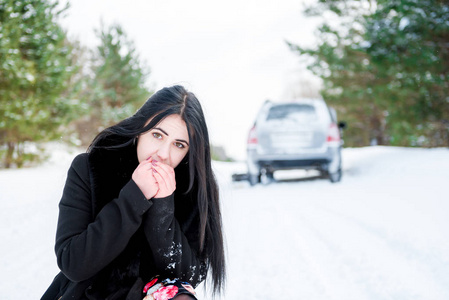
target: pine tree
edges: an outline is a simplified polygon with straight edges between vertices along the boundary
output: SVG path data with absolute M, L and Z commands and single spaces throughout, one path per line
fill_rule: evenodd
M 87 100 L 91 109 L 89 114 L 76 122 L 79 137 L 83 145 L 90 143 L 94 136 L 104 128 L 116 123 L 121 120 L 132 115 L 146 100 L 151 95 L 151 91 L 146 87 L 146 79 L 150 73 L 149 68 L 144 65 L 136 51 L 135 46 L 123 30 L 120 25 L 115 24 L 107 28 L 102 27 L 97 33 L 100 43 L 93 53 L 91 60 L 91 71 L 92 77 L 88 84 L 89 96 Z
M 378 77 L 385 82 L 382 86 L 383 97 L 388 97 L 391 101 L 392 108 L 387 118 L 387 124 L 392 144 L 407 145 L 440 146 L 449 146 L 448 132 L 449 106 L 449 2 L 436 0 L 408 1 L 394 0 L 390 1 L 378 0 L 376 11 L 367 20 L 365 38 L 367 42 L 366 52 L 370 56 L 372 63 L 378 68 Z
M 447 96 L 449 89 L 448 71 L 449 29 L 449 5 L 443 1 L 433 0 L 417 1 L 385 0 L 373 1 L 321 0 L 305 11 L 308 16 L 322 16 L 328 21 L 323 23 L 318 32 L 319 46 L 314 49 L 306 49 L 297 45 L 289 44 L 292 49 L 300 54 L 314 58 L 309 68 L 324 80 L 323 97 L 338 110 L 340 116 L 346 119 L 350 125 L 344 137 L 348 145 L 355 146 L 367 145 L 374 141 L 379 144 L 436 146 L 449 145 L 447 123 L 449 119 L 449 104 Z
M 71 82 L 70 78 L 76 71 L 76 67 L 72 66 L 71 45 L 66 38 L 66 34 L 57 22 L 60 15 L 67 7 L 61 10 L 57 9 L 58 1 L 51 3 L 45 0 L 8 0 L 0 2 L 0 154 L 3 167 L 21 166 L 24 162 L 33 158 L 33 154 L 27 152 L 25 145 L 26 141 L 47 141 L 57 137 L 59 127 L 68 122 L 73 115 L 72 110 L 76 103 L 70 99 L 67 90 Z

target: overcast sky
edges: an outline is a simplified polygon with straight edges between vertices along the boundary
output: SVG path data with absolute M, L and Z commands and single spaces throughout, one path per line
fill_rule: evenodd
M 93 29 L 99 28 L 101 19 L 106 26 L 115 23 L 120 24 L 135 45 L 139 54 L 151 69 L 151 74 L 148 79 L 148 85 L 157 90 L 165 86 L 181 84 L 196 94 L 202 104 L 208 124 L 210 137 L 213 144 L 224 147 L 229 155 L 237 159 L 246 159 L 246 139 L 260 105 L 267 99 L 278 101 L 286 99 L 295 83 L 301 80 L 318 81 L 305 68 L 298 56 L 288 49 L 285 40 L 304 45 L 314 45 L 314 22 L 303 17 L 302 10 L 305 0 L 259 1 L 229 0 L 225 1 L 139 0 L 77 0 L 72 2 L 66 17 L 61 22 L 68 31 L 69 36 L 78 38 L 83 45 L 93 48 L 98 42 Z

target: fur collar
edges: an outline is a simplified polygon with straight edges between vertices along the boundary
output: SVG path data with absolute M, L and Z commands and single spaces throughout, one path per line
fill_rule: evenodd
M 133 173 L 138 164 L 137 154 L 135 145 L 131 145 L 123 148 L 115 149 L 93 148 L 89 155 L 89 165 L 91 173 L 91 181 L 93 202 L 93 211 L 95 217 L 103 207 L 109 202 L 118 197 L 120 191 L 126 183 L 130 180 Z

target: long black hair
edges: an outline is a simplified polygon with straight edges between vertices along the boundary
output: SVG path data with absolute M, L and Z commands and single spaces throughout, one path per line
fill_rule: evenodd
M 211 157 L 208 130 L 200 103 L 194 94 L 188 91 L 182 86 L 178 85 L 164 88 L 152 95 L 134 115 L 100 132 L 89 147 L 88 152 L 97 147 L 120 148 L 132 145 L 139 135 L 151 129 L 167 116 L 175 114 L 180 116 L 185 121 L 189 137 L 189 151 L 185 158 L 175 170 L 177 185 L 185 187 L 176 189 L 175 194 L 181 192 L 187 195 L 192 199 L 196 199 L 199 213 L 199 254 L 205 259 L 207 267 L 211 272 L 214 293 L 222 291 L 224 287 L 225 273 L 225 265 L 224 248 L 218 186 L 211 165 Z M 152 120 L 147 124 L 148 119 Z

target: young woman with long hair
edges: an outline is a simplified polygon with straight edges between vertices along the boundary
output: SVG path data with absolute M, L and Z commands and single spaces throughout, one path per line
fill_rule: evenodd
M 196 96 L 180 85 L 161 89 L 152 95 L 134 115 L 104 130 L 94 139 L 87 152 L 76 157 L 70 167 L 60 204 L 55 250 L 60 271 L 41 299 L 196 299 L 193 288 L 209 276 L 214 294 L 223 290 L 225 276 L 225 262 L 218 188 L 211 166 L 211 158 L 208 132 L 201 106 Z

